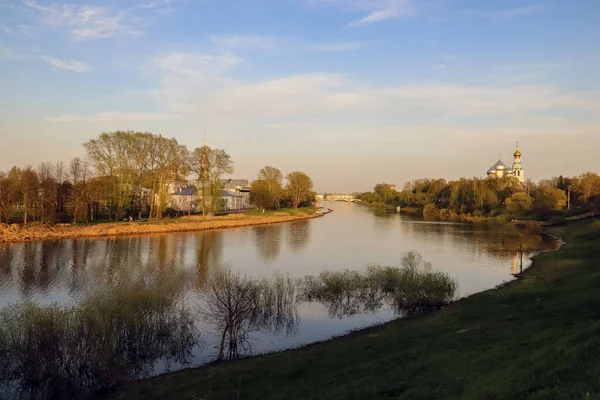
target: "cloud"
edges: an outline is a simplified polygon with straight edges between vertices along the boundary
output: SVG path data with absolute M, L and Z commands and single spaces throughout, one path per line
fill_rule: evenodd
M 93 69 L 91 66 L 85 63 L 77 61 L 69 61 L 61 60 L 47 56 L 41 56 L 40 58 L 46 61 L 55 68 L 74 72 L 83 73 L 91 72 Z
M 325 4 L 337 6 L 352 12 L 366 12 L 366 15 L 361 18 L 350 23 L 349 26 L 357 26 L 385 21 L 391 19 L 397 18 L 414 14 L 414 0 L 310 0 L 309 3 L 318 4 Z
M 487 18 L 500 21 L 501 20 L 505 20 L 522 16 L 536 14 L 547 10 L 548 9 L 547 5 L 543 4 L 534 4 L 520 7 L 505 9 L 493 11 L 481 10 L 468 10 L 464 13 L 471 15 Z
M 122 10 L 117 12 L 108 7 L 68 4 L 54 4 L 46 6 L 41 5 L 33 0 L 23 0 L 23 3 L 31 10 L 37 12 L 40 16 L 43 24 L 50 27 L 67 29 L 71 37 L 76 40 L 87 40 L 109 38 L 119 36 L 129 36 L 141 34 L 142 19 L 130 17 L 126 11 Z
M 355 50 L 359 49 L 364 47 L 364 43 L 360 42 L 341 42 L 337 43 L 318 43 L 307 46 L 306 49 L 310 51 L 319 52 L 341 52 Z
M 378 119 L 395 121 L 405 118 L 413 120 L 433 115 L 438 119 L 459 119 L 496 116 L 521 118 L 525 115 L 533 116 L 538 113 L 569 109 L 593 112 L 600 111 L 600 96 L 596 93 L 567 93 L 549 85 L 451 85 L 437 84 L 407 85 L 370 85 L 341 74 L 323 73 L 299 74 L 248 82 L 235 79 L 229 76 L 234 64 L 224 62 L 219 56 L 189 53 L 176 53 L 161 56 L 156 63 L 160 84 L 156 98 L 165 102 L 166 106 L 177 112 L 219 120 L 251 121 L 265 119 L 279 123 L 278 118 L 295 120 L 315 117 L 333 120 Z
M 232 35 L 228 36 L 212 35 L 209 38 L 212 43 L 223 50 L 232 51 L 241 48 L 248 48 L 269 49 L 275 47 L 277 43 L 277 39 L 268 36 L 250 35 Z
M 172 53 L 159 55 L 154 60 L 154 64 L 156 68 L 171 76 L 204 81 L 207 76 L 217 74 L 225 70 L 233 67 L 241 62 L 241 58 L 233 54 L 214 55 L 206 53 L 180 52 Z
M 548 8 L 544 5 L 531 5 L 527 6 L 523 6 L 523 7 L 507 9 L 494 12 L 491 13 L 490 16 L 495 19 L 507 19 L 520 16 L 534 14 L 544 11 Z
M 67 114 L 63 114 L 58 117 L 55 117 L 46 119 L 47 122 L 56 123 L 92 122 L 109 122 L 140 121 L 170 121 L 179 119 L 180 115 L 173 114 L 136 113 L 109 112 L 100 113 L 87 115 Z

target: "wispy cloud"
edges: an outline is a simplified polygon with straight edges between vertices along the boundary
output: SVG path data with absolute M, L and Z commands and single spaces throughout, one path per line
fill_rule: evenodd
M 70 61 L 62 60 L 47 56 L 41 56 L 40 58 L 46 61 L 55 68 L 79 73 L 85 73 L 90 72 L 94 69 L 91 66 L 85 63 L 77 61 Z
M 4 33 L 8 34 L 12 33 L 12 29 L 9 28 L 3 25 L 0 25 L 0 32 L 4 32 Z
M 318 43 L 307 46 L 306 49 L 310 51 L 319 52 L 341 52 L 355 50 L 362 48 L 365 44 L 362 42 L 339 42 L 337 43 Z
M 535 5 L 532 5 L 515 8 L 507 9 L 494 12 L 491 13 L 490 16 L 495 19 L 507 19 L 527 15 L 539 13 L 545 11 L 548 7 L 544 5 L 539 4 Z
M 231 35 L 227 36 L 217 35 L 211 35 L 209 38 L 212 43 L 223 50 L 230 51 L 242 48 L 248 48 L 269 49 L 275 47 L 277 43 L 276 39 L 272 37 L 255 35 Z
M 109 112 L 100 113 L 87 115 L 69 114 L 63 114 L 58 117 L 55 117 L 46 119 L 47 122 L 56 123 L 94 122 L 105 122 L 148 121 L 166 121 L 177 120 L 181 116 L 174 114 L 137 113 Z
M 309 3 L 318 4 L 324 4 L 335 5 L 343 8 L 349 11 L 367 13 L 363 17 L 350 23 L 349 26 L 357 26 L 380 22 L 401 17 L 410 15 L 414 13 L 414 0 L 309 0 Z
M 94 6 L 71 4 L 52 4 L 47 6 L 38 4 L 35 0 L 23 0 L 23 3 L 31 10 L 38 13 L 43 24 L 50 27 L 67 29 L 71 37 L 77 40 L 86 40 L 108 38 L 125 35 L 128 36 L 142 34 L 141 25 L 143 25 L 143 19 L 129 16 L 125 10 L 115 11 L 108 7 Z
M 472 15 L 499 21 L 506 20 L 522 16 L 530 15 L 540 13 L 546 11 L 548 8 L 548 6 L 544 4 L 533 4 L 520 7 L 488 11 L 490 10 L 469 10 L 465 11 L 465 14 Z

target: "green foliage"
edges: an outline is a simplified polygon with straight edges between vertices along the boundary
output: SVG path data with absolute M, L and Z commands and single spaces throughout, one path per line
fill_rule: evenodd
M 515 214 L 522 214 L 527 212 L 531 210 L 533 205 L 533 198 L 527 194 L 522 192 L 518 192 L 520 193 L 516 193 L 507 199 L 505 203 L 508 212 Z

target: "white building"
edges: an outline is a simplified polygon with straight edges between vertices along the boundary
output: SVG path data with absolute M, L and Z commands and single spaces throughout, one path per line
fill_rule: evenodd
M 511 167 L 509 167 L 500 160 L 499 160 L 487 170 L 487 176 L 491 178 L 498 178 L 507 177 L 511 176 L 517 178 L 519 182 L 523 183 L 525 180 L 524 170 L 521 161 L 521 153 L 517 144 L 516 150 L 514 154 L 514 160 Z

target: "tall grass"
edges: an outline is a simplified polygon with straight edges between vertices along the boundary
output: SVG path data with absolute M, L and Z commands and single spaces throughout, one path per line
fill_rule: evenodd
M 449 303 L 457 296 L 458 283 L 446 273 L 433 271 L 430 263 L 426 262 L 419 254 L 411 252 L 404 257 L 399 267 L 383 266 L 371 266 L 363 273 L 347 270 L 334 272 L 326 271 L 317 276 L 306 276 L 301 298 L 306 301 L 317 301 L 327 305 L 330 316 L 340 318 L 366 312 L 374 312 L 380 309 L 385 304 L 390 305 L 399 314 L 417 314 L 440 308 Z
M 3 386 L 0 398 L 9 397 L 40 399 L 72 399 L 83 398 L 95 392 L 109 389 L 123 382 L 149 375 L 158 361 L 187 363 L 191 357 L 191 349 L 200 341 L 190 313 L 175 305 L 175 299 L 168 293 L 144 290 L 125 290 L 115 289 L 94 295 L 78 305 L 67 307 L 55 305 L 44 307 L 29 303 L 8 307 L 0 310 L 0 382 Z

